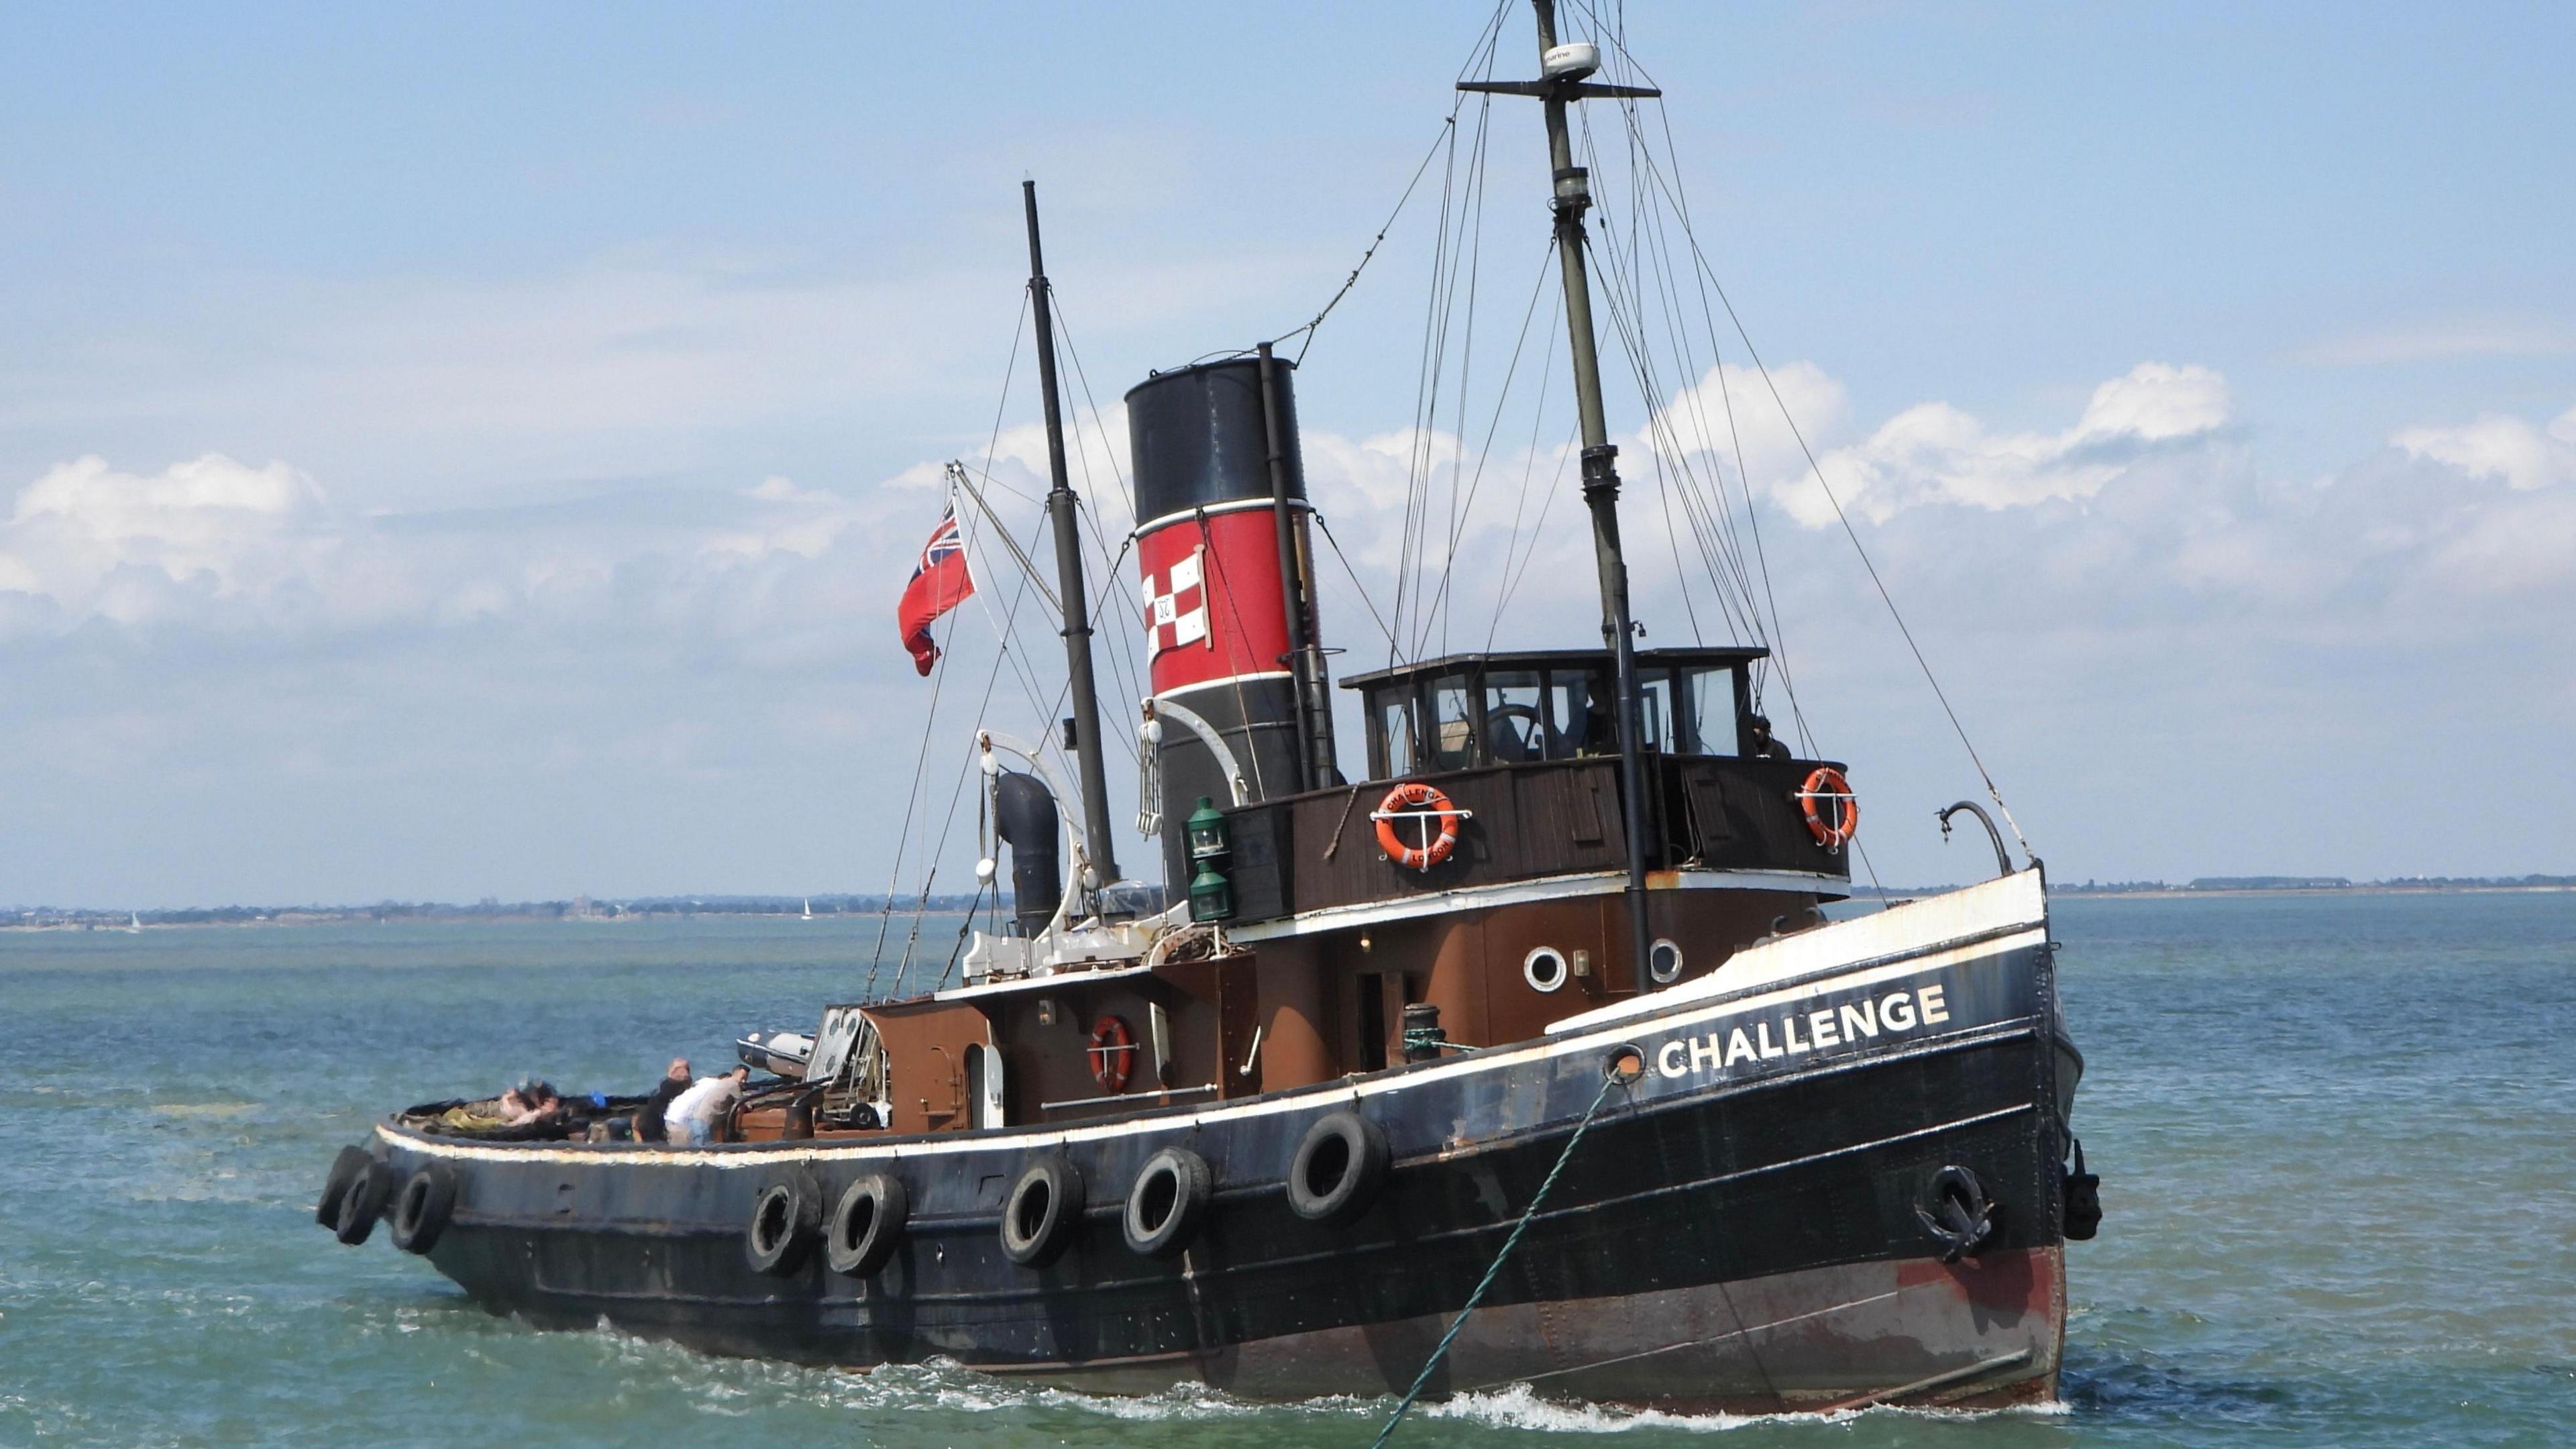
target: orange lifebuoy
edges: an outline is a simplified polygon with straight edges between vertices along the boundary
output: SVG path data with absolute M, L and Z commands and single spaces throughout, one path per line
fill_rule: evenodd
M 1423 782 L 1409 781 L 1395 785 L 1372 813 L 1379 844 L 1388 858 L 1405 867 L 1426 871 L 1449 858 L 1457 845 L 1459 824 L 1473 813 L 1460 809 L 1440 790 Z M 1417 821 L 1416 840 L 1407 844 L 1398 830 L 1399 820 Z M 1430 827 L 1435 821 L 1439 827 L 1435 836 Z
M 1817 843 L 1829 850 L 1838 850 L 1855 836 L 1858 820 L 1857 798 L 1841 771 L 1831 766 L 1819 766 L 1807 776 L 1801 788 L 1793 796 L 1801 805 L 1807 827 Z M 1819 810 L 1819 801 L 1829 803 L 1826 810 Z
M 1090 1038 L 1091 1073 L 1105 1092 L 1113 1095 L 1122 1093 L 1131 1075 L 1136 1048 L 1131 1030 L 1123 1019 L 1114 1015 L 1104 1015 L 1095 1022 Z

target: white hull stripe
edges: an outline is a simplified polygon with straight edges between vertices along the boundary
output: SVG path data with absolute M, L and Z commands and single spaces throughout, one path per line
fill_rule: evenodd
M 1603 871 L 1430 893 L 1401 900 L 1327 907 L 1227 931 L 1232 939 L 1253 943 L 1467 910 L 1618 893 L 1626 888 L 1625 872 Z M 1851 891 L 1847 879 L 1808 872 L 1686 869 L 1649 874 L 1649 891 L 1719 889 L 1780 891 L 1842 899 Z
M 476 1146 L 396 1133 L 389 1124 L 378 1124 L 377 1133 L 384 1141 L 437 1156 L 487 1162 L 616 1165 L 680 1165 L 753 1170 L 773 1168 L 782 1156 L 811 1161 L 895 1161 L 910 1157 L 976 1152 L 1021 1151 L 1191 1128 L 1396 1094 L 1463 1076 L 1565 1057 L 1593 1055 L 1636 1042 L 1640 1033 L 1678 1030 L 1844 990 L 1898 980 L 2045 943 L 2045 928 L 2032 929 L 1769 992 L 1712 1003 L 1683 1003 L 1700 1009 L 1624 1022 L 1611 1028 L 1520 1047 L 1485 1051 L 1390 1078 L 1361 1081 L 1339 1092 L 1293 1091 L 1187 1114 L 1014 1133 L 913 1139 L 899 1146 L 767 1143 L 716 1150 L 594 1151 Z

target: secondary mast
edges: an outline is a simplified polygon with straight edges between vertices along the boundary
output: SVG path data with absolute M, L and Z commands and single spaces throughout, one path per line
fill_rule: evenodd
M 1088 871 L 1093 879 L 1074 881 L 1075 889 L 1093 892 L 1119 879 L 1110 824 L 1091 646 L 1092 634 L 1077 518 L 1078 502 L 1069 484 L 1052 328 L 1051 289 L 1044 271 L 1034 180 L 1023 180 L 1031 272 L 1030 288 L 1051 482 L 1047 505 L 1057 553 L 1062 629 L 1067 654 L 1069 725 L 1078 765 Z
M 1633 627 L 1617 509 L 1616 447 L 1608 441 L 1588 283 L 1584 213 L 1591 204 L 1586 169 L 1573 165 L 1566 111 L 1570 100 L 1600 97 L 1655 97 L 1655 89 L 1586 83 L 1598 66 L 1598 48 L 1587 43 L 1559 46 L 1553 0 L 1533 0 L 1543 79 L 1533 82 L 1462 82 L 1462 91 L 1529 96 L 1542 100 L 1552 166 L 1552 209 L 1562 277 L 1582 442 L 1582 491 L 1592 519 L 1605 640 L 1613 652 L 1620 727 L 1620 770 L 1627 874 L 1626 896 L 1636 980 L 1646 981 L 1651 940 L 1647 914 L 1645 826 L 1648 809 L 1642 769 L 1642 701 L 1637 679 Z

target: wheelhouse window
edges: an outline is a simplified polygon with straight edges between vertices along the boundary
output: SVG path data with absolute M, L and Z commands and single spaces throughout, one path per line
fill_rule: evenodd
M 1548 758 L 1548 730 L 1542 707 L 1542 673 L 1534 670 L 1493 670 L 1486 673 L 1484 691 L 1485 742 L 1488 759 L 1497 764 L 1525 763 Z
M 1738 707 L 1739 670 L 1728 667 L 1682 669 L 1680 695 L 1687 714 L 1689 733 L 1687 752 L 1703 755 L 1732 756 L 1742 754 Z
M 1612 756 L 1619 750 L 1617 694 L 1607 656 L 1461 660 L 1435 672 L 1407 673 L 1371 681 L 1365 695 L 1371 769 L 1379 779 L 1412 774 Z M 1638 659 L 1643 750 L 1677 755 L 1739 756 L 1743 753 L 1742 722 L 1748 699 L 1745 663 L 1731 658 L 1693 659 L 1686 654 Z
M 1638 678 L 1644 749 L 1663 752 L 1675 738 L 1672 671 L 1660 668 L 1639 668 Z
M 1415 772 L 1417 755 L 1413 722 L 1415 710 L 1410 690 L 1400 689 L 1376 692 L 1372 734 L 1380 778 L 1398 777 Z
M 1566 759 L 1616 753 L 1614 699 L 1605 672 L 1557 669 L 1546 672 L 1547 759 Z
M 1440 676 L 1431 681 L 1426 691 L 1430 733 L 1426 754 L 1430 768 L 1440 770 L 1464 769 L 1478 763 L 1474 703 L 1468 675 L 1462 672 Z

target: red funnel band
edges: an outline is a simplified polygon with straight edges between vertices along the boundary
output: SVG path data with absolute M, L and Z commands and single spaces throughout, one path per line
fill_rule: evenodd
M 1274 511 L 1267 505 L 1183 518 L 1140 536 L 1139 553 L 1152 689 L 1158 697 L 1252 676 L 1286 676 L 1289 646 Z

